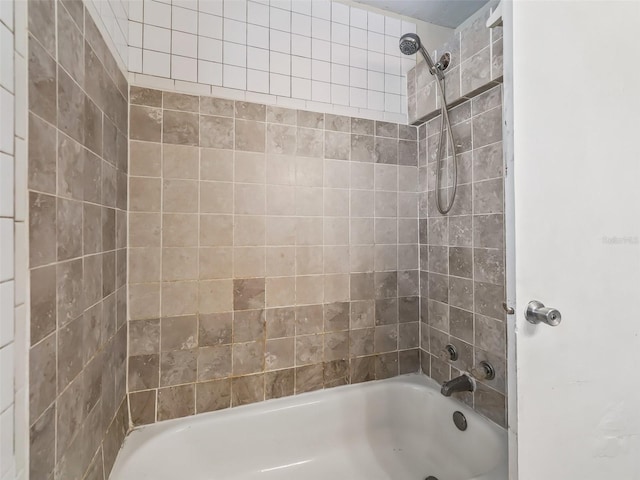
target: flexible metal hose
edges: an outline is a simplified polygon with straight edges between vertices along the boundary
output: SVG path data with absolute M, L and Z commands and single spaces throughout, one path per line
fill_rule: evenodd
M 441 99 L 442 106 L 441 107 L 440 134 L 438 146 L 436 170 L 436 190 L 435 195 L 437 208 L 441 215 L 445 215 L 450 212 L 454 202 L 457 190 L 457 158 L 455 145 L 447 107 L 445 93 L 444 80 L 438 75 L 434 75 L 436 78 L 436 82 Z M 442 207 L 440 195 L 441 187 L 441 169 L 443 157 L 443 139 L 445 135 L 444 128 L 445 119 L 447 124 L 448 138 L 452 150 L 453 160 L 453 188 L 451 196 L 447 204 L 446 209 Z

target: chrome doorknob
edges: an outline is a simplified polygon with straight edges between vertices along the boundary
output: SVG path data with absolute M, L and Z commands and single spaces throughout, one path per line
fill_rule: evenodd
M 547 307 L 541 302 L 533 300 L 527 306 L 525 313 L 526 320 L 533 324 L 545 323 L 551 326 L 556 326 L 560 324 L 562 318 L 560 312 L 556 309 Z

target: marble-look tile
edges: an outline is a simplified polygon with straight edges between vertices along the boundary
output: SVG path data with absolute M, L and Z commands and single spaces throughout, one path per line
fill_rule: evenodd
M 474 395 L 475 399 L 475 407 L 476 411 L 502 426 L 506 428 L 506 400 L 504 395 L 481 384 L 478 385 Z
M 309 365 L 296 368 L 295 375 L 295 393 L 297 394 L 322 389 L 324 385 L 324 369 L 322 364 L 318 364 L 314 365 Z
M 271 123 L 275 123 L 289 125 L 297 125 L 297 111 L 292 109 L 291 109 L 268 105 L 266 113 L 266 121 Z
M 393 377 L 398 375 L 399 366 L 398 357 L 398 352 L 390 353 L 375 356 L 375 375 L 377 380 L 389 378 Z
M 398 355 L 399 365 L 399 375 L 410 373 L 414 373 L 420 371 L 420 353 L 419 349 L 415 348 L 410 350 L 400 351 Z
M 30 334 L 31 345 L 34 345 L 51 333 L 56 329 L 56 269 L 55 265 L 30 270 L 30 307 L 31 311 Z
M 195 348 L 188 350 L 178 350 L 160 353 L 160 387 L 191 383 L 196 382 L 198 352 Z
M 56 398 L 57 380 L 56 357 L 56 335 L 50 335 L 36 345 L 31 348 L 29 354 L 29 422 L 32 423 L 49 407 Z
M 196 384 L 196 413 L 201 413 L 220 410 L 225 408 L 229 408 L 231 403 L 231 379 L 222 379 Z
M 276 124 L 269 124 L 267 130 L 266 151 L 269 153 L 292 155 L 296 153 L 297 137 L 297 131 L 296 127 Z
M 199 122 L 198 115 L 190 113 L 180 112 L 168 110 L 164 110 L 162 118 L 163 124 L 163 130 L 162 135 L 163 143 L 171 144 L 188 145 L 198 146 L 200 142 L 199 133 Z
M 158 408 L 157 415 L 159 421 L 188 416 L 195 414 L 195 385 L 185 385 L 158 389 Z
M 157 90 L 143 87 L 131 86 L 130 89 L 130 96 L 129 94 L 130 103 L 134 105 L 142 105 L 152 107 L 162 107 L 162 91 Z
M 199 112 L 199 97 L 193 95 L 189 95 L 171 92 L 162 92 L 163 109 L 177 110 L 189 112 Z
M 53 126 L 33 114 L 29 114 L 29 119 L 28 168 L 28 185 L 30 189 L 53 194 L 56 193 L 56 137 L 57 131 Z
M 250 121 L 246 120 L 235 120 L 235 147 L 237 150 L 257 152 L 265 152 L 265 124 L 261 122 Z
M 41 478 L 46 479 L 53 478 L 53 474 L 55 467 L 56 457 L 55 453 L 56 431 L 56 416 L 55 407 L 51 406 L 45 413 L 32 424 L 29 430 L 29 449 L 30 453 L 29 474 L 30 478 Z
M 266 106 L 264 105 L 247 102 L 235 101 L 235 115 L 237 119 L 254 120 L 264 122 L 266 114 Z
M 55 61 L 45 49 L 36 41 L 30 38 L 29 45 L 29 58 L 28 73 L 29 83 L 28 87 L 29 95 L 29 109 L 48 122 L 54 125 L 56 124 L 56 98 L 57 70 Z M 54 2 L 44 1 L 40 4 L 45 5 Z
M 360 383 L 375 380 L 375 356 L 366 356 L 364 357 L 355 358 L 350 361 L 350 373 L 351 383 Z
M 198 339 L 200 347 L 227 344 L 231 343 L 232 339 L 232 321 L 233 313 L 221 313 L 217 314 L 199 314 L 199 332 Z
M 129 394 L 129 400 L 131 416 L 131 420 L 134 426 L 144 425 L 154 423 L 156 418 L 156 391 L 154 390 L 139 392 Z
M 374 162 L 374 137 L 367 135 L 361 135 L 351 134 L 351 160 L 358 162 Z
M 318 129 L 324 128 L 324 114 L 320 113 L 298 110 L 297 114 L 298 120 L 298 126 L 303 127 Z
M 202 114 L 219 116 L 230 117 L 234 117 L 234 101 L 230 100 L 215 98 L 208 96 L 200 96 L 200 113 Z
M 128 360 L 129 369 L 128 382 L 129 391 L 147 390 L 153 388 L 157 388 L 159 384 L 159 354 L 148 355 L 130 356 Z
M 219 116 L 200 115 L 199 122 L 199 129 L 200 147 L 228 149 L 232 149 L 234 145 L 234 123 L 233 119 Z
M 234 310 L 247 310 L 264 308 L 265 304 L 265 283 L 264 278 L 252 278 L 248 279 L 235 279 L 233 282 L 233 296 Z
M 293 395 L 295 386 L 295 369 L 291 368 L 270 372 L 266 372 L 264 376 L 265 390 L 265 400 L 270 399 Z
M 310 157 L 319 158 L 323 157 L 324 148 L 323 131 L 309 128 L 302 128 L 298 128 L 297 146 L 296 155 L 304 157 Z M 299 123 L 300 125 L 300 118 Z
M 130 121 L 131 125 L 130 138 L 133 140 L 140 140 L 158 142 L 161 140 L 162 128 L 162 109 L 132 105 L 130 109 Z
M 198 349 L 197 366 L 198 376 L 198 380 L 202 381 L 227 377 L 231 375 L 232 371 L 232 349 L 231 345 L 219 345 L 210 347 L 202 347 Z
M 238 406 L 252 403 L 264 400 L 264 374 L 259 374 L 257 375 L 249 375 L 241 377 L 236 377 L 232 379 L 231 392 L 231 406 Z

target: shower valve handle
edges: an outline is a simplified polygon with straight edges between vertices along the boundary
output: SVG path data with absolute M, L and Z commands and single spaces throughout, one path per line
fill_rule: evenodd
M 551 326 L 556 326 L 560 324 L 562 318 L 560 312 L 556 309 L 547 307 L 541 302 L 533 300 L 527 306 L 525 313 L 526 320 L 533 324 L 545 323 Z

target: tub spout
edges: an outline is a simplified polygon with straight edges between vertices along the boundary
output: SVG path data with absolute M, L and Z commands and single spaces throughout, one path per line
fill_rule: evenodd
M 468 391 L 473 392 L 475 388 L 475 384 L 472 378 L 465 374 L 464 374 L 443 383 L 441 390 L 442 395 L 449 397 L 456 392 L 464 392 Z

